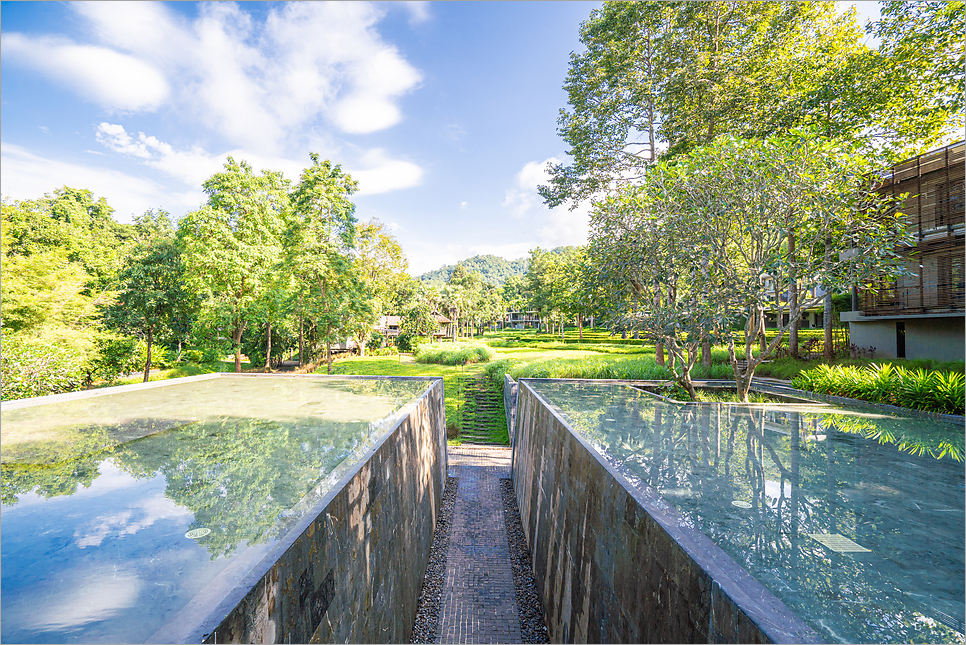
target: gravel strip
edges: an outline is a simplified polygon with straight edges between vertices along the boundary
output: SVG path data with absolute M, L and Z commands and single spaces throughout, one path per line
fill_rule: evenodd
M 536 591 L 535 583 L 531 568 L 531 553 L 527 544 L 511 479 L 501 479 L 500 484 L 506 530 L 510 554 L 512 575 L 515 589 L 523 643 L 549 643 L 548 634 L 542 606 Z
M 441 509 L 434 532 L 429 561 L 420 595 L 411 639 L 410 643 L 434 643 L 438 632 L 442 590 L 445 582 L 446 564 L 450 538 L 450 530 L 459 478 L 447 477 L 445 491 L 442 500 Z

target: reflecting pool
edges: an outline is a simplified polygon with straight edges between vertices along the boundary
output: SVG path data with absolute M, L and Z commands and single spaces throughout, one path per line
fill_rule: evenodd
M 965 613 L 964 570 L 964 427 L 942 421 L 826 404 L 675 404 L 662 401 L 626 385 L 530 380 L 526 382 L 634 485 L 650 485 L 692 525 L 709 537 L 831 643 L 963 642 Z
M 297 377 L 221 377 L 38 405 L 25 401 L 4 405 L 2 415 L 2 522 L 2 620 L 0 640 L 12 642 L 165 642 L 184 630 L 186 621 L 199 622 L 254 566 L 402 416 L 404 406 L 430 388 L 431 380 L 362 380 Z

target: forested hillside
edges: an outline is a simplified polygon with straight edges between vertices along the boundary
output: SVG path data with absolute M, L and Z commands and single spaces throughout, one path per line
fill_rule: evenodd
M 527 269 L 527 258 L 510 261 L 494 255 L 478 255 L 459 262 L 469 272 L 478 271 L 482 276 L 484 281 L 495 286 L 502 286 L 508 277 L 515 276 L 521 276 L 525 274 Z M 448 282 L 456 265 L 445 265 L 439 269 L 422 274 L 417 279 L 427 286 L 442 286 Z

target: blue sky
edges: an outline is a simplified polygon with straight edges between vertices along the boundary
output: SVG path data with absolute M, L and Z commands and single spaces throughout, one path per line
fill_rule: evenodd
M 514 260 L 533 248 L 586 242 L 587 208 L 547 210 L 536 193 L 547 160 L 563 160 L 567 145 L 556 135 L 556 118 L 567 99 L 562 87 L 571 51 L 580 51 L 577 28 L 598 3 L 575 2 L 313 3 L 3 3 L 0 49 L 0 191 L 5 199 L 34 199 L 63 185 L 89 189 L 108 200 L 121 222 L 153 206 L 179 216 L 204 204 L 201 182 L 221 167 L 227 155 L 248 160 L 257 169 L 281 170 L 294 182 L 314 151 L 340 164 L 361 182 L 355 201 L 359 220 L 377 217 L 391 228 L 407 255 L 413 275 L 478 254 L 491 253 Z M 860 2 L 860 22 L 877 13 L 874 3 Z

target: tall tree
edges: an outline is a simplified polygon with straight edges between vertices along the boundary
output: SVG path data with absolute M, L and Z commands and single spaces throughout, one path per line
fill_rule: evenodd
M 166 228 L 154 229 L 153 234 L 140 242 L 125 259 L 124 264 L 118 275 L 119 291 L 115 301 L 107 310 L 108 323 L 124 332 L 132 333 L 143 338 L 146 344 L 143 382 L 148 382 L 151 368 L 153 347 L 160 331 L 176 317 L 180 307 L 188 297 L 183 288 L 183 269 L 180 252 L 170 224 Z
M 355 265 L 366 292 L 372 312 L 372 317 L 360 317 L 354 335 L 359 343 L 361 355 L 365 356 L 365 346 L 379 316 L 389 313 L 394 295 L 412 279 L 407 275 L 408 262 L 398 242 L 378 219 L 356 224 L 355 243 Z
M 264 170 L 258 175 L 246 161 L 237 162 L 229 156 L 222 172 L 214 174 L 203 185 L 209 201 L 203 208 L 186 214 L 179 223 L 178 240 L 182 251 L 187 285 L 197 294 L 202 303 L 202 313 L 215 324 L 226 326 L 230 333 L 234 352 L 235 372 L 241 372 L 241 339 L 259 298 L 263 294 L 269 274 L 282 254 L 282 236 L 291 218 L 287 182 L 280 172 Z
M 311 153 L 312 166 L 304 169 L 292 196 L 296 216 L 287 236 L 288 262 L 296 278 L 303 316 L 307 313 L 314 318 L 326 347 L 327 369 L 331 372 L 331 345 L 342 331 L 349 331 L 346 324 L 362 298 L 360 281 L 354 270 L 350 253 L 354 246 L 355 228 L 354 205 L 349 198 L 358 188 L 358 183 L 329 160 L 322 161 L 317 153 Z

